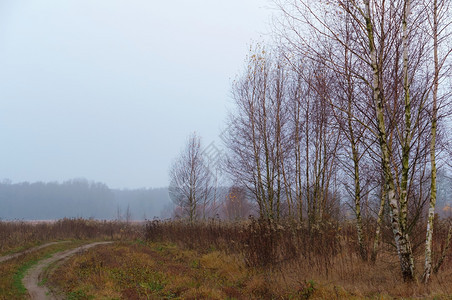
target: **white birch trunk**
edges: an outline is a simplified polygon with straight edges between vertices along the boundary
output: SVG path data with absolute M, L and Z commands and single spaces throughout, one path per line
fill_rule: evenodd
M 371 12 L 369 0 L 365 0 L 366 11 L 365 15 L 372 69 L 373 73 L 372 85 L 373 93 L 373 98 L 375 106 L 378 129 L 378 135 L 382 159 L 382 165 L 385 181 L 385 187 L 387 192 L 391 215 L 391 224 L 397 250 L 401 266 L 402 275 L 405 281 L 410 281 L 414 279 L 414 262 L 408 236 L 401 230 L 399 214 L 399 204 L 396 196 L 393 176 L 392 175 L 390 163 L 390 155 L 387 143 L 387 133 L 385 128 L 383 102 L 380 87 L 380 75 L 381 69 L 377 61 L 377 56 L 375 47 L 374 32 L 371 17 Z
M 438 22 L 437 13 L 438 9 L 437 4 L 437 0 L 433 0 L 433 33 L 434 69 L 433 98 L 431 134 L 430 149 L 431 171 L 431 189 L 426 233 L 425 256 L 424 272 L 423 277 L 423 281 L 426 285 L 429 281 L 432 270 L 432 246 L 435 208 L 436 204 L 436 195 L 437 191 L 436 180 L 437 175 L 436 164 L 436 141 L 437 119 L 437 101 L 439 78 L 438 46 Z M 450 238 L 450 232 L 449 230 L 448 243 Z

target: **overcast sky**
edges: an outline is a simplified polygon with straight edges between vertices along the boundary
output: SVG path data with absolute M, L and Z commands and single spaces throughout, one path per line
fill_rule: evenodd
M 219 145 L 221 141 L 218 137 L 226 116 L 226 109 L 230 103 L 230 89 L 232 80 L 243 67 L 244 60 L 252 41 L 261 41 L 267 31 L 271 13 L 266 0 L 179 0 L 171 1 L 141 0 L 70 0 L 59 1 L 27 0 L 2 0 L 0 5 L 0 179 L 9 177 L 13 182 L 30 181 L 61 181 L 80 177 L 103 182 L 114 188 L 162 187 L 168 185 L 168 168 L 183 146 L 189 133 L 195 131 L 202 136 L 205 146 L 214 141 Z

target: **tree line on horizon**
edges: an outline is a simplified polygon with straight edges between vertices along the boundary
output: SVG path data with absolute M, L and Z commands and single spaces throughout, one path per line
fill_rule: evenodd
M 73 179 L 61 183 L 55 182 L 46 183 L 42 182 L 28 183 L 30 182 L 13 183 L 7 180 L 0 182 L 0 220 L 54 220 L 64 218 L 88 218 L 126 221 L 152 219 L 160 216 L 170 202 L 167 188 L 119 190 L 109 188 L 106 184 L 82 179 Z

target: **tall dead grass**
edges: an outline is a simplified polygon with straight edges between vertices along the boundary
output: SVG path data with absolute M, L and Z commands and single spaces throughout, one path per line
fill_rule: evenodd
M 0 221 L 0 253 L 4 253 L 15 249 L 45 242 L 58 240 L 69 239 L 87 240 L 92 239 L 108 239 L 113 240 L 142 238 L 142 226 L 115 221 L 105 221 L 89 220 L 80 218 L 74 219 L 65 218 L 60 220 L 50 222 Z
M 439 273 L 433 276 L 431 284 L 427 287 L 419 283 L 403 283 L 398 259 L 389 228 L 385 232 L 376 263 L 363 261 L 358 254 L 354 222 L 330 222 L 311 228 L 295 222 L 284 221 L 278 223 L 266 220 L 250 219 L 249 220 L 235 223 L 213 220 L 207 222 L 189 223 L 181 221 L 151 221 L 146 224 L 145 236 L 148 241 L 171 242 L 190 249 L 195 249 L 201 252 L 207 252 L 213 249 L 241 255 L 249 269 L 262 272 L 268 293 L 272 296 L 287 295 L 294 291 L 298 291 L 297 296 L 304 295 L 309 290 L 309 296 L 322 298 L 336 294 L 337 298 L 345 297 L 429 297 L 433 295 L 439 297 L 452 294 L 452 286 L 446 283 L 452 281 L 452 266 L 451 253 L 449 253 Z M 434 241 L 434 247 L 437 260 L 447 234 L 447 223 L 438 221 Z M 416 243 L 415 252 L 418 277 L 420 277 L 423 270 L 423 256 L 422 237 L 418 236 L 414 239 Z M 369 250 L 373 244 L 373 240 L 369 238 L 366 242 Z M 370 237 L 374 229 L 369 225 L 367 229 Z M 418 231 L 421 235 L 423 225 L 420 223 Z

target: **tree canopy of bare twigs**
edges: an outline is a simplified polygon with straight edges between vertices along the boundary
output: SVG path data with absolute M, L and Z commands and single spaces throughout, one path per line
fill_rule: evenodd
M 275 19 L 276 47 L 257 46 L 250 52 L 244 72 L 233 84 L 233 98 L 235 106 L 229 117 L 226 144 L 228 151 L 226 170 L 237 185 L 245 188 L 252 194 L 258 205 L 260 216 L 266 219 L 292 218 L 307 223 L 309 227 L 340 218 L 338 212 L 346 197 L 356 221 L 357 241 L 360 256 L 367 261 L 369 249 L 365 241 L 373 240 L 371 259 L 376 260 L 385 218 L 392 232 L 403 278 L 408 281 L 415 280 L 415 266 L 413 246 L 425 243 L 425 262 L 423 280 L 428 282 L 432 268 L 432 240 L 436 200 L 436 184 L 437 162 L 447 162 L 448 152 L 438 150 L 447 148 L 447 139 L 441 132 L 451 111 L 450 99 L 451 39 L 450 0 L 380 0 L 344 1 L 283 0 L 275 2 L 281 15 Z M 364 230 L 364 220 L 375 222 L 373 236 Z M 425 241 L 418 232 L 426 229 Z M 372 195 L 374 203 L 368 203 Z
M 210 203 L 214 194 L 214 177 L 203 154 L 201 142 L 201 138 L 194 133 L 189 138 L 179 157 L 173 163 L 169 171 L 170 181 L 169 192 L 172 200 L 178 206 L 183 218 L 187 218 L 191 222 L 200 219 L 201 217 L 205 218 L 205 211 Z
M 353 163 L 355 210 L 359 244 L 362 239 L 360 204 L 361 193 L 360 164 L 364 163 L 362 154 L 380 162 L 383 181 L 379 220 L 385 200 L 389 206 L 391 225 L 404 279 L 413 280 L 415 275 L 412 245 L 413 233 L 422 218 L 425 205 L 429 203 L 426 240 L 424 281 L 427 282 L 431 269 L 431 240 L 436 197 L 437 126 L 449 113 L 450 92 L 446 85 L 450 64 L 451 45 L 450 40 L 450 0 L 400 0 L 326 1 L 289 0 L 276 2 L 282 14 L 277 21 L 276 30 L 284 48 L 294 56 L 317 62 L 332 71 L 345 88 L 339 97 L 324 97 L 324 101 L 332 105 L 338 120 L 347 139 Z M 366 252 L 362 249 L 363 258 Z

